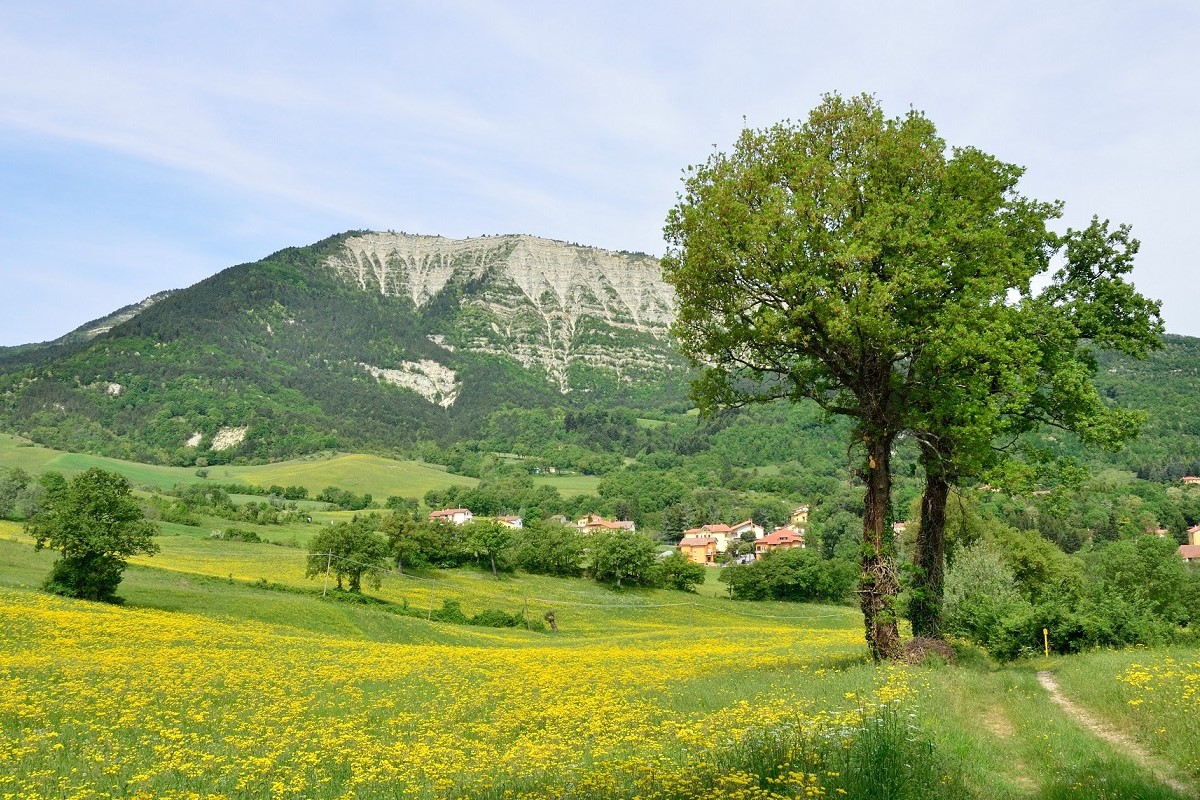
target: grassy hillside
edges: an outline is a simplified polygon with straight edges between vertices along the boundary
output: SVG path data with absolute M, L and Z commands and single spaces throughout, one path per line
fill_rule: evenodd
M 1183 649 L 1078 656 L 994 669 L 979 655 L 958 666 L 873 666 L 867 662 L 859 614 L 848 607 L 743 602 L 657 590 L 615 592 L 591 582 L 461 571 L 388 578 L 373 598 L 420 609 L 454 599 L 465 609 L 556 610 L 558 634 L 444 624 L 388 612 L 387 606 L 321 598 L 321 580 L 303 578 L 304 550 L 208 539 L 203 528 L 164 526 L 161 554 L 132 565 L 121 588 L 124 608 L 51 598 L 34 590 L 54 556 L 35 552 L 17 524 L 0 521 L 0 733 L 0 793 L 26 798 L 185 797 L 760 798 L 828 796 L 916 798 L 1179 798 L 1151 772 L 1164 764 L 1189 787 L 1200 788 L 1200 766 L 1182 750 L 1194 743 L 1200 651 Z M 1099 739 L 1046 699 L 1033 669 L 1054 669 L 1070 696 L 1142 741 L 1160 763 L 1145 764 Z
M 21 468 L 34 474 L 54 469 L 70 476 L 94 466 L 120 473 L 136 485 L 163 489 L 178 485 L 215 481 L 222 483 L 238 482 L 265 488 L 272 486 L 303 486 L 313 495 L 332 485 L 358 494 L 369 493 L 381 501 L 392 495 L 420 498 L 431 489 L 443 489 L 451 485 L 475 486 L 479 479 L 450 473 L 441 467 L 417 461 L 398 460 L 363 454 L 327 454 L 258 466 L 215 466 L 207 469 L 207 478 L 198 477 L 196 468 L 170 467 L 144 464 L 81 453 L 68 453 L 34 445 L 18 437 L 0 433 L 0 466 Z M 541 475 L 534 478 L 535 485 L 555 487 L 564 497 L 595 493 L 600 477 L 581 475 Z
M 22 468 L 30 472 L 59 471 L 69 476 L 95 466 L 120 473 L 136 485 L 158 488 L 209 481 L 242 483 L 266 488 L 272 485 L 305 487 L 314 495 L 329 486 L 337 486 L 360 494 L 369 493 L 381 500 L 391 495 L 419 498 L 431 489 L 440 489 L 454 484 L 474 485 L 478 480 L 465 476 L 453 475 L 440 468 L 414 461 L 401 461 L 361 454 L 330 454 L 257 466 L 218 466 L 207 469 L 208 478 L 199 477 L 195 468 L 170 467 L 145 464 L 80 453 L 67 453 L 33 445 L 17 437 L 0 434 L 0 465 Z

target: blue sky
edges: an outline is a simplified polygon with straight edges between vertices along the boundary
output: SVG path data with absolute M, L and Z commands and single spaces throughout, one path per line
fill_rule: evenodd
M 950 145 L 974 145 L 1028 169 L 1021 187 L 1029 196 L 1066 202 L 1065 224 L 1082 225 L 1094 214 L 1131 225 L 1143 244 L 1133 279 L 1144 293 L 1161 299 L 1169 332 L 1200 336 L 1200 281 L 1196 280 L 1195 212 L 1200 184 L 1200 2 L 758 2 L 720 3 L 220 2 L 0 3 L 0 346 L 45 340 L 161 289 L 185 287 L 221 269 L 348 229 L 374 228 L 458 237 L 521 232 L 604 247 L 662 254 L 661 228 L 685 167 L 731 145 L 740 129 L 804 117 L 826 91 L 875 93 L 892 116 L 914 107 L 928 114 Z

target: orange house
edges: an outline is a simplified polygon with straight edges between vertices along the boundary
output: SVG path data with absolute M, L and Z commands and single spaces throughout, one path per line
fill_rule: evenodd
M 755 546 L 755 559 L 760 559 L 768 552 L 775 550 L 783 550 L 795 548 L 805 548 L 803 533 L 789 528 L 781 528 L 756 541 Z
M 722 553 L 727 550 L 730 538 L 732 538 L 732 528 L 724 524 L 706 524 L 698 528 L 687 529 L 683 532 L 685 537 L 711 537 L 715 539 L 717 543 L 717 550 Z
M 679 542 L 679 551 L 694 563 L 710 566 L 716 563 L 717 549 L 717 538 L 709 536 L 686 536 Z

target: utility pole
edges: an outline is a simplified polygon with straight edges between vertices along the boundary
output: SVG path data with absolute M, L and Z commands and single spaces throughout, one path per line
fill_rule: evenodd
M 330 550 L 327 555 L 327 566 L 324 583 L 323 593 L 323 597 L 327 596 L 328 587 L 331 568 L 332 555 L 332 551 Z

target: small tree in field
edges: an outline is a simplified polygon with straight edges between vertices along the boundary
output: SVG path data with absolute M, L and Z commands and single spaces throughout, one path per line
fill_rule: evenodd
M 707 576 L 707 567 L 692 561 L 680 552 L 676 551 L 665 557 L 658 560 L 654 570 L 654 583 L 664 588 L 668 588 L 695 593 L 695 587 L 704 583 Z
M 61 551 L 62 557 L 56 561 L 44 585 L 47 591 L 66 596 L 90 600 L 113 601 L 129 555 L 157 553 L 159 547 L 153 538 L 159 531 L 154 524 L 144 519 L 143 511 L 132 495 L 129 481 L 121 475 L 93 467 L 68 481 L 57 473 L 49 473 L 41 479 L 45 490 L 40 507 L 26 524 L 26 530 L 35 540 L 36 549 L 51 548 Z
M 382 576 L 387 566 L 389 551 L 387 541 L 362 520 L 330 526 L 315 537 L 310 544 L 305 577 L 329 574 L 336 578 L 338 590 L 343 589 L 343 581 L 347 581 L 349 592 L 360 593 L 364 574 L 373 588 L 379 588 Z
M 493 575 L 498 575 L 498 566 L 507 566 L 503 558 L 512 544 L 513 534 L 511 529 L 497 521 L 488 519 L 476 519 L 464 526 L 468 545 L 477 556 L 487 556 Z
M 590 544 L 591 573 L 598 582 L 614 582 L 618 588 L 625 582 L 638 584 L 650 581 L 653 576 L 656 548 L 654 541 L 644 534 L 621 532 L 605 532 L 592 535 Z

